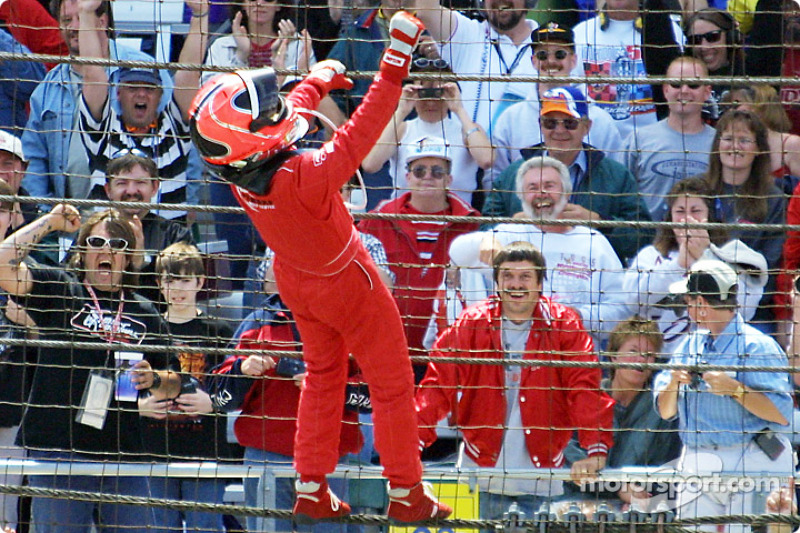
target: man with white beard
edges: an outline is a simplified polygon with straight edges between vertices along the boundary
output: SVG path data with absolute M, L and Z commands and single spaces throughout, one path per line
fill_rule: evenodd
M 547 268 L 542 294 L 578 310 L 587 329 L 594 337 L 596 349 L 617 323 L 627 318 L 630 312 L 622 293 L 623 268 L 616 253 L 602 233 L 586 226 L 571 226 L 551 223 L 558 220 L 567 205 L 572 187 L 569 171 L 563 163 L 549 156 L 538 156 L 525 161 L 517 171 L 516 188 L 521 199 L 524 217 L 533 220 L 532 224 L 501 224 L 489 231 L 467 234 L 456 239 L 450 247 L 451 265 L 460 269 L 458 287 L 448 287 L 448 293 L 458 294 L 466 305 L 484 298 L 494 291 L 491 266 L 494 255 L 504 246 L 517 241 L 529 242 L 541 250 L 546 260 Z M 452 308 L 452 301 L 439 308 Z

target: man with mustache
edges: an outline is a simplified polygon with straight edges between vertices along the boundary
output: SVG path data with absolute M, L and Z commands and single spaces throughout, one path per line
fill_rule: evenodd
M 558 268 L 535 246 L 528 242 L 511 242 L 494 256 L 491 269 L 497 295 L 471 306 L 438 339 L 431 353 L 433 359 L 415 397 L 418 413 L 421 443 L 429 447 L 436 439 L 436 424 L 451 412 L 457 415 L 457 425 L 465 441 L 458 461 L 466 468 L 490 467 L 526 470 L 538 474 L 524 477 L 482 476 L 478 478 L 481 519 L 500 519 L 514 502 L 528 518 L 538 511 L 541 505 L 563 495 L 563 482 L 552 478 L 547 469 L 565 466 L 564 450 L 575 428 L 588 457 L 571 463 L 571 479 L 577 483 L 590 479 L 605 465 L 612 438 L 613 400 L 600 390 L 601 369 L 584 367 L 520 366 L 517 361 L 552 361 L 597 362 L 592 340 L 585 330 L 578 312 L 548 296 L 544 285 L 553 268 Z M 461 360 L 494 359 L 493 363 L 437 363 L 438 357 L 457 357 Z M 534 172 L 551 171 L 553 167 L 538 167 Z
M 483 0 L 481 7 L 486 17 L 485 21 L 472 20 L 457 11 L 442 7 L 437 0 L 416 0 L 417 15 L 437 42 L 441 42 L 441 58 L 447 60 L 455 74 L 499 78 L 503 76 L 533 76 L 536 72 L 532 63 L 531 33 L 536 27 L 536 23 L 527 19 L 528 4 L 526 0 Z M 476 81 L 460 81 L 463 101 L 472 120 L 482 126 L 491 139 L 491 126 L 503 110 L 513 103 L 525 99 L 528 85 L 521 83 L 513 83 L 499 79 Z
M 140 288 L 136 291 L 155 302 L 159 300 L 158 288 L 154 273 L 154 257 L 169 245 L 182 241 L 193 244 L 194 240 L 192 232 L 182 223 L 164 218 L 152 212 L 149 208 L 133 209 L 123 208 L 119 210 L 129 215 L 134 221 L 133 225 L 136 238 L 136 249 L 143 252 L 134 257 L 134 264 L 140 272 Z M 111 160 L 107 167 L 104 190 L 110 200 L 124 202 L 151 202 L 158 192 L 160 183 L 156 162 L 142 154 L 128 150 Z

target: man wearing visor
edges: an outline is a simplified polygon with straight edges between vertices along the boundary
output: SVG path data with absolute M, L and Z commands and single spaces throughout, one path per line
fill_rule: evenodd
M 300 477 L 296 484 L 295 520 L 303 524 L 349 515 L 350 507 L 329 491 L 326 475 L 334 470 L 338 460 L 340 425 L 349 354 L 353 354 L 369 385 L 372 396 L 376 446 L 389 482 L 389 520 L 405 524 L 447 517 L 453 510 L 437 501 L 428 485 L 422 483 L 417 436 L 408 429 L 416 427 L 411 366 L 401 318 L 391 294 L 382 283 L 377 269 L 360 240 L 339 191 L 358 168 L 388 122 L 399 100 L 403 79 L 408 75 L 412 52 L 424 27 L 415 17 L 400 11 L 390 21 L 390 44 L 380 65 L 380 70 L 361 105 L 330 141 L 317 150 L 300 153 L 293 150 L 295 142 L 307 131 L 307 117 L 331 90 L 352 88 L 343 65 L 334 59 L 317 63 L 284 101 L 280 99 L 273 69 L 234 72 L 214 78 L 200 90 L 190 109 L 192 138 L 207 166 L 217 175 L 233 184 L 233 192 L 270 248 L 275 252 L 274 273 L 282 298 L 293 311 L 301 337 L 307 373 L 299 407 L 293 462 Z

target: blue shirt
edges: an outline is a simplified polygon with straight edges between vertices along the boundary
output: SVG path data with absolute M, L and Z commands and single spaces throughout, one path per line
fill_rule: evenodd
M 690 448 L 739 445 L 748 443 L 756 432 L 768 427 L 779 432 L 782 426 L 767 421 L 749 412 L 731 396 L 722 396 L 711 393 L 707 384 L 702 379 L 696 388 L 681 384 L 678 397 L 678 413 L 681 438 L 685 446 Z M 670 362 L 674 364 L 696 365 L 704 361 L 712 365 L 726 365 L 746 367 L 788 367 L 786 355 L 774 339 L 745 323 L 742 317 L 737 313 L 721 334 L 706 347 L 706 341 L 710 338 L 708 330 L 699 330 L 686 337 L 676 349 Z M 792 420 L 792 406 L 790 376 L 785 372 L 751 372 L 743 371 L 729 371 L 735 373 L 734 378 L 750 389 L 765 393 L 787 420 Z M 657 395 L 664 390 L 670 380 L 670 370 L 664 370 L 656 376 L 653 387 Z

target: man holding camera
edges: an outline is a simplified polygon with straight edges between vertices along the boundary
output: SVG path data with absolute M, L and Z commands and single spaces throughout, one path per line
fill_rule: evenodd
M 678 418 L 684 448 L 682 472 L 705 475 L 727 473 L 790 476 L 793 470 L 792 449 L 783 433 L 792 417 L 791 381 L 787 372 L 750 371 L 747 367 L 787 367 L 787 358 L 775 340 L 745 323 L 737 309 L 738 275 L 729 265 L 717 260 L 701 260 L 694 263 L 685 279 L 670 286 L 670 292 L 685 295 L 688 316 L 699 327 L 679 345 L 670 363 L 692 366 L 696 369 L 665 370 L 658 374 L 654 382 L 657 409 L 664 420 Z M 680 491 L 678 503 L 681 518 L 759 513 L 755 491 L 727 490 L 731 487 L 694 487 L 687 485 Z M 707 365 L 727 365 L 741 367 L 734 370 L 704 370 Z M 730 524 L 725 531 L 749 531 L 749 525 Z M 700 529 L 718 532 L 715 524 Z

